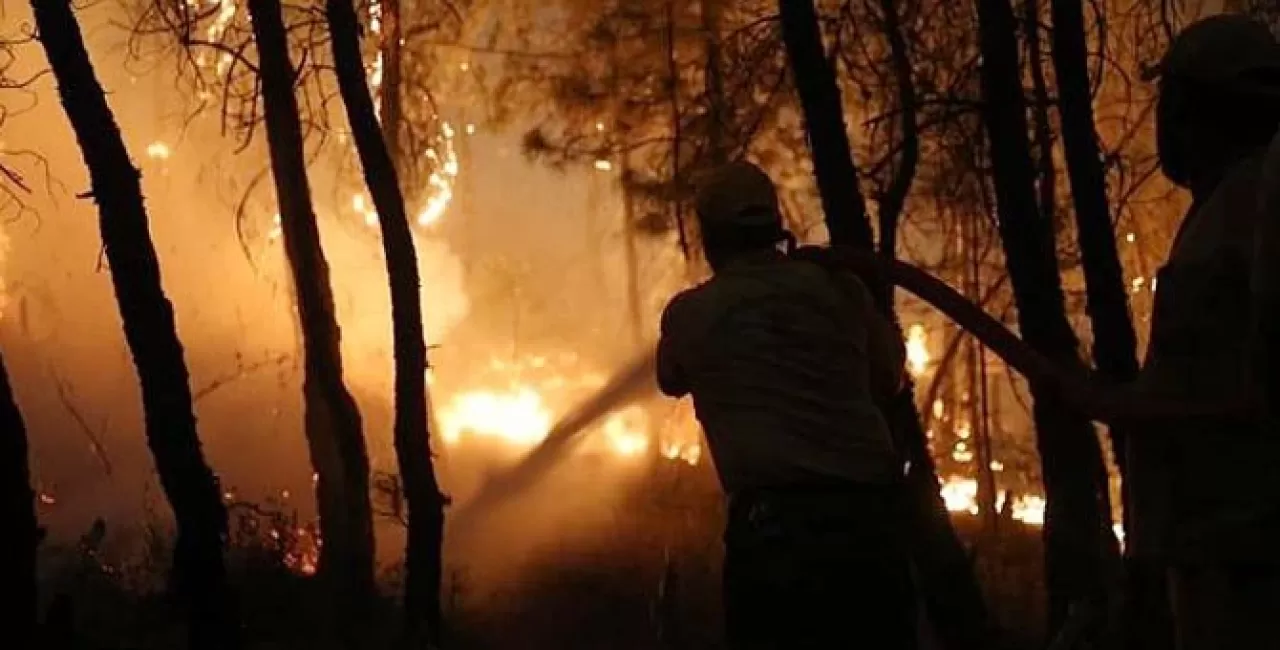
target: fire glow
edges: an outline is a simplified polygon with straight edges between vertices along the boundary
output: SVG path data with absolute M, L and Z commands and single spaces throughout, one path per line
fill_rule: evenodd
M 602 387 L 606 379 L 600 374 L 583 370 L 576 354 L 562 353 L 553 357 L 531 356 L 519 362 L 492 359 L 485 377 L 488 388 L 456 390 L 437 413 L 440 428 L 439 437 L 446 448 L 456 449 L 472 444 L 497 445 L 502 449 L 520 453 L 530 450 L 547 438 L 559 414 L 577 399 Z M 644 458 L 655 453 L 661 458 L 697 465 L 701 458 L 701 447 L 688 427 L 679 427 L 681 436 L 671 435 L 654 427 L 649 411 L 639 406 L 628 406 L 607 416 L 586 441 L 587 450 L 603 451 L 621 460 Z

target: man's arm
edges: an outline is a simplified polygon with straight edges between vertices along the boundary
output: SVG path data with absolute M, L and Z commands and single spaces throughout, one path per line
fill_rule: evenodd
M 897 327 L 880 313 L 868 288 L 856 275 L 847 272 L 842 279 L 853 302 L 855 316 L 862 323 L 866 336 L 866 346 L 870 367 L 870 377 L 873 396 L 878 400 L 886 400 L 895 396 L 902 388 L 904 381 L 906 354 L 904 341 Z
M 656 353 L 657 381 L 660 391 L 669 397 L 682 398 L 690 392 L 687 378 L 680 364 L 675 332 L 676 327 L 674 314 L 678 309 L 682 297 L 678 296 L 664 309 L 661 319 L 659 340 Z

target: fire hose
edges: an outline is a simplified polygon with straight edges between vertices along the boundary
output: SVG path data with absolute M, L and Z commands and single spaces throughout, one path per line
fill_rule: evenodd
M 1255 404 L 1250 394 L 1224 402 L 1194 402 L 1165 400 L 1130 393 L 1117 386 L 1093 379 L 1084 368 L 1066 368 L 1048 359 L 979 307 L 939 279 L 916 267 L 898 260 L 886 260 L 872 253 L 844 250 L 837 253 L 840 262 L 861 276 L 882 279 L 906 290 L 948 317 L 1026 378 L 1042 397 L 1053 396 L 1091 419 L 1109 424 L 1122 421 L 1209 418 L 1246 413 Z

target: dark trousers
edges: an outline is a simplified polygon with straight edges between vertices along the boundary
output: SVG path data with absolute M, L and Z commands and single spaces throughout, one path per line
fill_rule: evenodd
M 1177 650 L 1280 650 L 1280 567 L 1273 565 L 1240 565 L 1223 564 L 1189 567 L 1175 567 L 1168 572 Z
M 914 650 L 917 637 L 915 598 L 900 515 L 901 501 L 896 488 L 866 487 L 842 487 L 837 489 L 771 490 L 735 495 L 730 504 L 724 571 L 724 597 L 727 641 L 732 650 L 795 650 L 820 649 Z

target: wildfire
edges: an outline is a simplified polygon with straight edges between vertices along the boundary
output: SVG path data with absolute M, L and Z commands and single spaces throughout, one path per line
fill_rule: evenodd
M 488 370 L 498 378 L 492 387 L 455 392 L 439 412 L 440 438 L 447 447 L 457 447 L 471 440 L 496 442 L 515 451 L 526 451 L 546 439 L 561 409 L 572 405 L 574 399 L 597 389 L 604 383 L 600 374 L 582 370 L 576 355 L 563 354 L 553 359 L 543 356 L 534 356 L 520 363 L 510 363 L 499 360 L 492 361 Z M 639 458 L 654 450 L 668 460 L 697 465 L 701 458 L 701 445 L 693 440 L 663 439 L 651 428 L 649 414 L 643 408 L 632 406 L 609 415 L 589 439 L 589 448 L 602 449 L 621 459 Z
M 948 510 L 957 513 L 980 514 L 981 508 L 978 499 L 978 483 L 976 479 L 956 476 L 951 476 L 943 483 L 940 493 Z M 1003 512 L 1008 505 L 1010 519 L 1034 526 L 1042 526 L 1044 522 L 1045 501 L 1040 495 L 1016 495 L 1010 503 L 1007 491 L 999 490 L 996 496 L 996 509 Z
M 906 352 L 908 369 L 913 376 L 920 376 L 928 370 L 931 359 L 927 344 L 927 334 L 923 324 L 915 323 L 908 328 L 906 342 Z
M 448 444 L 456 444 L 466 435 L 497 439 L 523 447 L 532 447 L 543 440 L 552 426 L 552 416 L 540 394 L 528 386 L 505 391 L 476 391 L 463 393 L 455 397 L 442 415 L 442 439 Z

